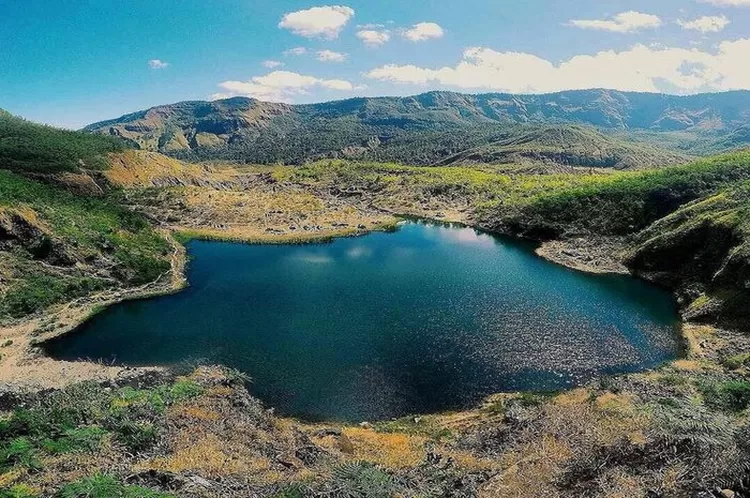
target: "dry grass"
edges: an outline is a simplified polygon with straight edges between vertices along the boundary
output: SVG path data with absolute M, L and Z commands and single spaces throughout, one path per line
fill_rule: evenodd
M 273 469 L 271 462 L 268 458 L 255 454 L 248 448 L 239 448 L 213 434 L 209 434 L 198 437 L 189 432 L 180 435 L 173 443 L 173 450 L 169 456 L 152 459 L 143 466 L 145 468 L 178 473 L 188 471 L 197 472 L 206 477 L 217 477 L 229 475 L 251 476 L 265 482 L 277 482 L 280 476 L 279 472 Z
M 388 468 L 396 469 L 417 466 L 424 458 L 426 437 L 395 433 L 378 433 L 371 429 L 355 428 L 345 428 L 344 433 L 352 443 L 354 449 L 353 456 L 356 460 L 363 460 L 382 465 Z
M 516 443 L 499 458 L 503 471 L 490 481 L 484 489 L 484 496 L 526 497 L 531 489 L 535 496 L 560 496 L 558 483 L 570 465 L 577 460 L 588 458 L 602 448 L 614 447 L 624 442 L 633 445 L 643 445 L 646 441 L 645 433 L 650 423 L 649 417 L 638 409 L 631 397 L 609 393 L 594 398 L 587 389 L 577 389 L 557 396 L 552 402 L 542 405 L 540 412 L 531 425 L 523 429 Z M 630 494 L 633 481 L 626 480 L 628 485 L 623 487 Z

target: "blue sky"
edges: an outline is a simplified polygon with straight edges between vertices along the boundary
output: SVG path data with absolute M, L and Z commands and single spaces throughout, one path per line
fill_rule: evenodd
M 602 86 L 630 90 L 688 93 L 750 88 L 750 0 L 487 0 L 342 0 L 324 1 L 270 0 L 67 0 L 0 0 L 0 107 L 33 120 L 74 128 L 151 106 L 185 100 L 247 95 L 269 100 L 304 103 L 368 95 L 408 95 L 436 88 L 468 92 L 503 91 L 530 93 Z

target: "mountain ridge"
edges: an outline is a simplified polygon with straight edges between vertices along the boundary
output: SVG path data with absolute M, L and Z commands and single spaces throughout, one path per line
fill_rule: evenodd
M 142 149 L 158 151 L 189 160 L 220 159 L 258 163 L 298 163 L 327 158 L 355 158 L 423 164 L 444 164 L 445 158 L 497 141 L 499 135 L 515 128 L 524 135 L 528 126 L 580 125 L 611 131 L 644 130 L 655 133 L 690 133 L 682 142 L 721 140 L 737 129 L 750 124 L 750 90 L 685 96 L 598 90 L 576 90 L 549 94 L 523 95 L 499 93 L 471 94 L 437 91 L 404 97 L 362 97 L 322 103 L 298 105 L 266 102 L 244 96 L 214 101 L 188 101 L 158 106 L 87 126 L 85 131 L 122 137 Z M 636 153 L 636 157 L 653 156 L 645 164 L 680 162 L 657 154 Z M 600 149 L 618 148 L 610 143 L 615 138 L 603 135 L 592 151 L 595 157 Z M 586 157 L 578 166 L 608 167 Z M 632 163 L 630 159 L 607 159 L 606 164 Z M 560 142 L 557 147 L 564 150 L 570 143 Z

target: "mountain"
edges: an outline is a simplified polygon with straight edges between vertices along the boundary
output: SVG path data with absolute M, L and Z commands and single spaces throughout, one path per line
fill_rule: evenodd
M 498 155 L 490 145 L 529 137 L 528 126 L 578 124 L 613 131 L 638 129 L 661 133 L 689 131 L 688 142 L 693 136 L 709 134 L 719 140 L 741 126 L 750 124 L 750 91 L 680 96 L 600 90 L 585 90 L 539 95 L 486 94 L 470 95 L 448 92 L 432 92 L 409 97 L 358 98 L 318 104 L 296 105 L 270 103 L 239 97 L 211 102 L 195 101 L 160 106 L 87 126 L 86 131 L 119 136 L 144 149 L 163 152 L 185 159 L 225 159 L 256 163 L 299 163 L 322 158 L 345 157 L 424 164 L 445 163 L 446 158 L 455 156 L 457 161 L 472 149 L 483 148 L 480 158 Z M 637 163 L 644 157 L 650 157 L 650 163 L 672 163 L 676 157 L 661 157 L 655 147 L 629 154 L 636 145 L 631 144 L 627 156 L 598 161 L 602 151 L 617 149 L 610 137 L 599 133 L 592 143 L 593 132 L 587 132 L 583 145 L 565 134 L 551 145 L 559 149 L 574 147 L 580 152 L 563 158 L 562 164 L 568 166 L 600 166 Z M 540 149 L 546 149 L 555 133 L 544 132 Z M 542 159 L 557 162 L 542 150 Z M 527 147 L 533 151 L 535 144 L 527 141 Z M 506 160 L 500 150 L 500 161 Z

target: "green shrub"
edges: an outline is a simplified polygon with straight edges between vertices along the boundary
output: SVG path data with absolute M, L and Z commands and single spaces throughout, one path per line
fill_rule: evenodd
M 741 368 L 744 366 L 750 366 L 750 353 L 743 353 L 724 359 L 723 363 L 725 367 L 731 370 L 736 370 Z
M 130 451 L 136 453 L 149 450 L 156 442 L 157 438 L 157 432 L 156 428 L 152 423 L 140 421 L 134 421 L 125 419 L 114 425 L 112 428 L 115 433 L 116 440 Z
M 25 485 L 15 485 L 7 489 L 0 489 L 0 498 L 36 498 L 37 496 L 32 489 Z
M 712 384 L 703 385 L 701 388 L 706 403 L 717 408 L 724 410 L 737 412 L 742 411 L 750 407 L 750 381 L 742 380 L 733 380 Z
M 347 498 L 391 498 L 397 494 L 401 488 L 392 476 L 371 463 L 365 462 L 352 462 L 343 464 L 333 469 L 330 485 L 332 489 L 331 495 L 336 497 Z
M 19 437 L 8 442 L 0 447 L 0 471 L 14 466 L 18 466 L 33 469 L 39 469 L 41 464 L 38 459 L 37 451 L 29 439 L 23 437 Z
M 152 490 L 145 487 L 124 485 L 113 477 L 100 474 L 98 474 L 63 486 L 55 496 L 58 498 L 175 498 L 173 495 Z
M 103 439 L 108 433 L 106 430 L 98 426 L 93 426 L 89 427 L 82 427 L 66 430 L 60 438 L 56 439 L 46 439 L 42 442 L 42 446 L 46 452 L 53 454 L 69 453 L 74 452 L 93 452 L 99 448 Z

